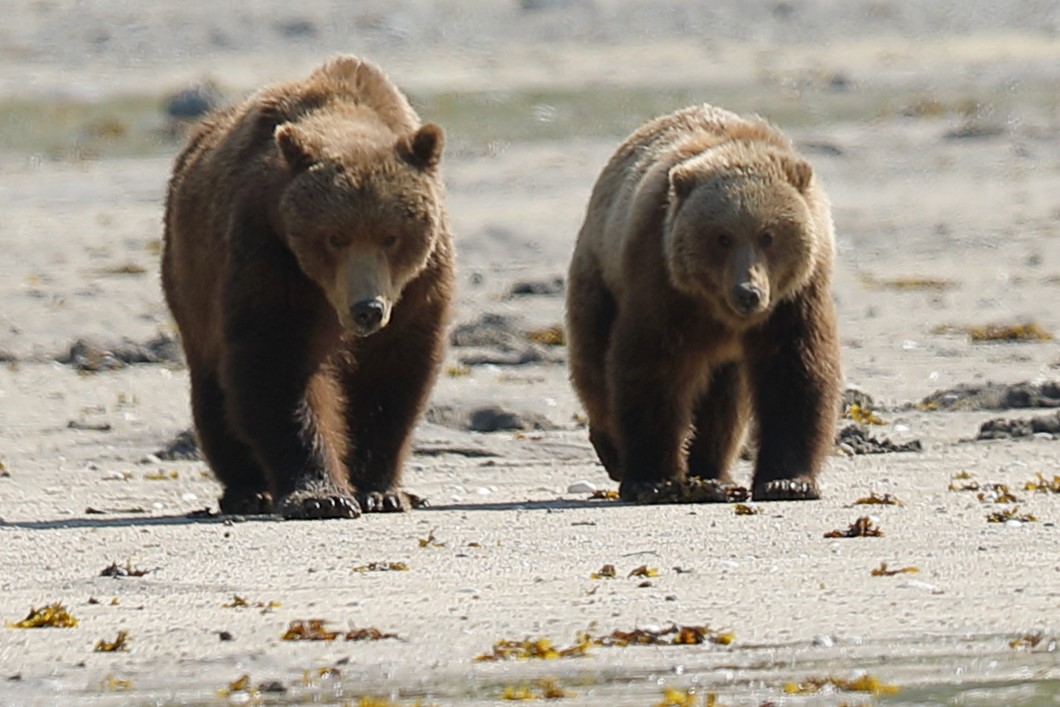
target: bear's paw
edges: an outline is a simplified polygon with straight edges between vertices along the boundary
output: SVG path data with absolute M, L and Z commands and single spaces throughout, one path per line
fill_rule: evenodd
M 818 500 L 821 496 L 818 487 L 813 477 L 800 476 L 789 479 L 777 479 L 756 485 L 753 492 L 754 501 L 814 500 Z
M 358 518 L 361 514 L 361 507 L 357 499 L 334 489 L 301 489 L 280 498 L 279 511 L 283 518 L 290 520 L 308 520 L 342 518 Z

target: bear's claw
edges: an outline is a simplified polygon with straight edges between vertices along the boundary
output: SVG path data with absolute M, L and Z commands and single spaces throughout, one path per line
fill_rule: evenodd
M 758 501 L 810 500 L 818 500 L 820 496 L 819 490 L 815 481 L 808 477 L 797 477 L 792 479 L 777 479 L 761 484 L 756 485 L 753 494 L 753 500 Z
M 381 513 L 403 512 L 413 509 L 424 507 L 428 505 L 426 499 L 410 492 L 398 490 L 397 491 L 357 493 L 357 497 L 364 512 Z

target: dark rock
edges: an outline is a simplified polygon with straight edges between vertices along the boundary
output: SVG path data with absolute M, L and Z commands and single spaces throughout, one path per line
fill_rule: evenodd
M 840 404 L 840 415 L 852 405 L 857 405 L 863 410 L 876 410 L 875 402 L 871 395 L 856 386 L 848 385 L 842 392 Z
M 1060 410 L 1053 414 L 1038 416 L 1027 419 L 1013 419 L 997 418 L 986 421 L 981 426 L 976 439 L 980 440 L 1003 439 L 1027 437 L 1041 433 L 1053 435 L 1055 439 L 1060 437 Z
M 424 417 L 427 422 L 452 429 L 463 431 L 485 432 L 508 431 L 543 430 L 557 429 L 546 416 L 531 412 L 516 411 L 493 405 L 482 406 L 469 410 L 460 409 L 452 406 L 443 405 L 430 407 Z M 473 450 L 454 449 L 452 453 L 465 453 Z M 473 456 L 487 455 L 474 450 Z
M 468 425 L 469 430 L 480 432 L 489 432 L 509 430 L 524 430 L 529 427 L 524 420 L 516 413 L 496 407 L 479 408 L 471 412 Z
M 413 454 L 417 456 L 436 457 L 448 455 L 462 456 L 468 458 L 489 458 L 502 456 L 497 453 L 484 448 L 465 446 L 461 446 L 442 444 L 435 445 L 417 445 L 413 450 Z
M 839 157 L 845 155 L 845 150 L 839 145 L 833 142 L 825 141 L 805 141 L 798 144 L 800 151 L 806 153 L 832 157 Z
M 141 344 L 125 339 L 116 344 L 103 344 L 86 339 L 79 339 L 72 344 L 68 352 L 55 359 L 61 363 L 71 365 L 78 370 L 94 372 L 119 369 L 131 364 L 181 363 L 183 359 L 180 345 L 176 337 L 166 334 L 161 334 L 155 338 Z
M 514 283 L 508 293 L 508 298 L 527 296 L 553 296 L 560 295 L 564 292 L 565 283 L 564 278 L 558 276 L 547 280 L 523 281 Z
M 842 73 L 837 73 L 832 75 L 828 82 L 828 90 L 835 92 L 844 92 L 851 89 L 853 85 L 853 83 L 849 77 Z
M 1051 408 L 1060 407 L 1060 382 L 1051 381 L 1038 384 L 1023 382 L 1012 384 L 985 383 L 981 384 L 962 384 L 952 388 L 934 392 L 917 404 L 917 408 L 931 410 L 998 410 L 1032 408 Z
M 557 362 L 558 357 L 548 354 L 538 346 L 532 345 L 521 351 L 501 352 L 483 352 L 466 354 L 459 356 L 459 362 L 466 366 L 494 365 L 499 366 L 516 366 L 537 363 L 552 363 Z
M 849 425 L 838 432 L 836 444 L 856 455 L 904 452 L 922 452 L 922 445 L 919 439 L 901 444 L 897 444 L 886 438 L 879 440 L 869 435 L 866 429 L 858 425 Z
M 202 83 L 190 86 L 177 92 L 166 99 L 165 112 L 168 117 L 174 120 L 196 120 L 217 109 L 223 103 L 223 97 L 217 85 L 210 80 Z
M 318 29 L 314 23 L 309 20 L 303 19 L 289 19 L 275 24 L 276 31 L 282 36 L 291 39 L 307 39 L 316 37 L 319 33 Z
M 70 420 L 67 424 L 68 429 L 83 431 L 108 432 L 112 430 L 112 425 L 107 422 L 101 422 L 97 423 L 80 420 Z
M 480 432 L 533 430 L 553 429 L 555 427 L 544 416 L 532 413 L 522 413 L 504 409 L 497 406 L 489 406 L 470 411 L 467 428 L 471 431 Z
M 194 431 L 189 429 L 181 432 L 161 449 L 153 453 L 160 461 L 200 461 L 204 459 L 196 438 Z
M 747 488 L 731 483 L 720 482 L 715 479 L 706 479 L 692 477 L 681 481 L 668 480 L 657 484 L 651 484 L 637 490 L 635 501 L 641 504 L 661 504 L 736 503 L 747 501 L 751 496 Z
M 584 6 L 589 5 L 588 0 L 519 0 L 519 5 L 522 11 L 527 12 L 558 9 L 581 5 Z
M 520 341 L 521 337 L 514 318 L 496 314 L 485 313 L 477 320 L 456 326 L 450 335 L 450 344 L 456 347 L 495 347 L 507 350 Z
M 1001 135 L 1005 132 L 1005 128 L 1001 125 L 976 121 L 971 121 L 959 127 L 945 133 L 944 138 L 948 140 L 967 139 L 986 139 L 996 137 Z
M 519 328 L 516 318 L 487 312 L 474 321 L 459 325 L 450 333 L 450 344 L 455 347 L 479 349 L 477 351 L 464 353 L 458 358 L 463 365 L 499 365 L 510 366 L 544 362 L 559 362 L 563 360 L 563 352 L 528 339 L 526 334 Z

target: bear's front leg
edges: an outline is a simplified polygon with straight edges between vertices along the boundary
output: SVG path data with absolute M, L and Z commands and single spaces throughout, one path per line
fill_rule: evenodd
M 230 317 L 227 323 L 229 347 L 225 370 L 230 397 L 229 412 L 233 423 L 261 462 L 278 512 L 286 519 L 356 518 L 362 511 L 346 482 L 341 462 L 341 396 L 328 372 L 308 359 L 306 349 L 309 332 L 294 319 L 270 320 L 267 326 L 251 317 Z
M 792 301 L 780 303 L 749 349 L 753 358 L 750 370 L 759 435 L 759 447 L 754 477 L 753 498 L 757 500 L 814 500 L 820 496 L 816 478 L 833 444 L 841 375 L 834 308 L 825 283 L 813 282 Z
M 347 435 L 346 465 L 350 482 L 364 512 L 402 512 L 424 504 L 423 499 L 400 488 L 402 470 L 409 451 L 412 433 L 425 404 L 444 356 L 446 301 L 436 297 L 430 298 L 419 294 L 426 284 L 417 282 L 409 287 L 388 326 L 370 337 L 352 340 L 347 365 L 343 367 L 341 378 L 347 402 L 345 412 Z
M 608 380 L 617 428 L 621 475 L 620 498 L 634 502 L 669 481 L 682 481 L 685 477 L 684 442 L 689 430 L 694 387 L 687 375 L 686 354 L 661 332 L 646 331 L 636 321 L 619 322 L 608 359 Z

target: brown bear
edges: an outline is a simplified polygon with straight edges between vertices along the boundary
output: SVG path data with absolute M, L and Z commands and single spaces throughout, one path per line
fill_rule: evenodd
M 796 154 L 789 139 L 767 123 L 703 104 L 647 122 L 619 147 L 596 182 L 568 272 L 567 317 L 571 379 L 589 417 L 590 439 L 609 476 L 620 482 L 620 497 L 632 501 L 668 482 L 692 476 L 728 482 L 730 469 L 752 415 L 758 430 L 753 496 L 757 500 L 818 499 L 816 476 L 832 445 L 841 376 L 835 313 L 829 289 L 835 240 L 828 202 L 809 164 Z
M 225 489 L 219 505 L 224 513 L 279 513 L 288 518 L 356 517 L 363 511 L 394 511 L 407 509 L 411 498 L 399 490 L 399 478 L 413 428 L 435 378 L 444 352 L 444 331 L 453 288 L 453 253 L 439 164 L 445 138 L 437 125 L 422 124 L 404 96 L 373 63 L 342 55 L 317 68 L 306 80 L 266 87 L 236 106 L 205 118 L 177 159 L 167 196 L 162 276 L 165 295 L 180 330 L 190 373 L 193 416 L 204 455 Z

